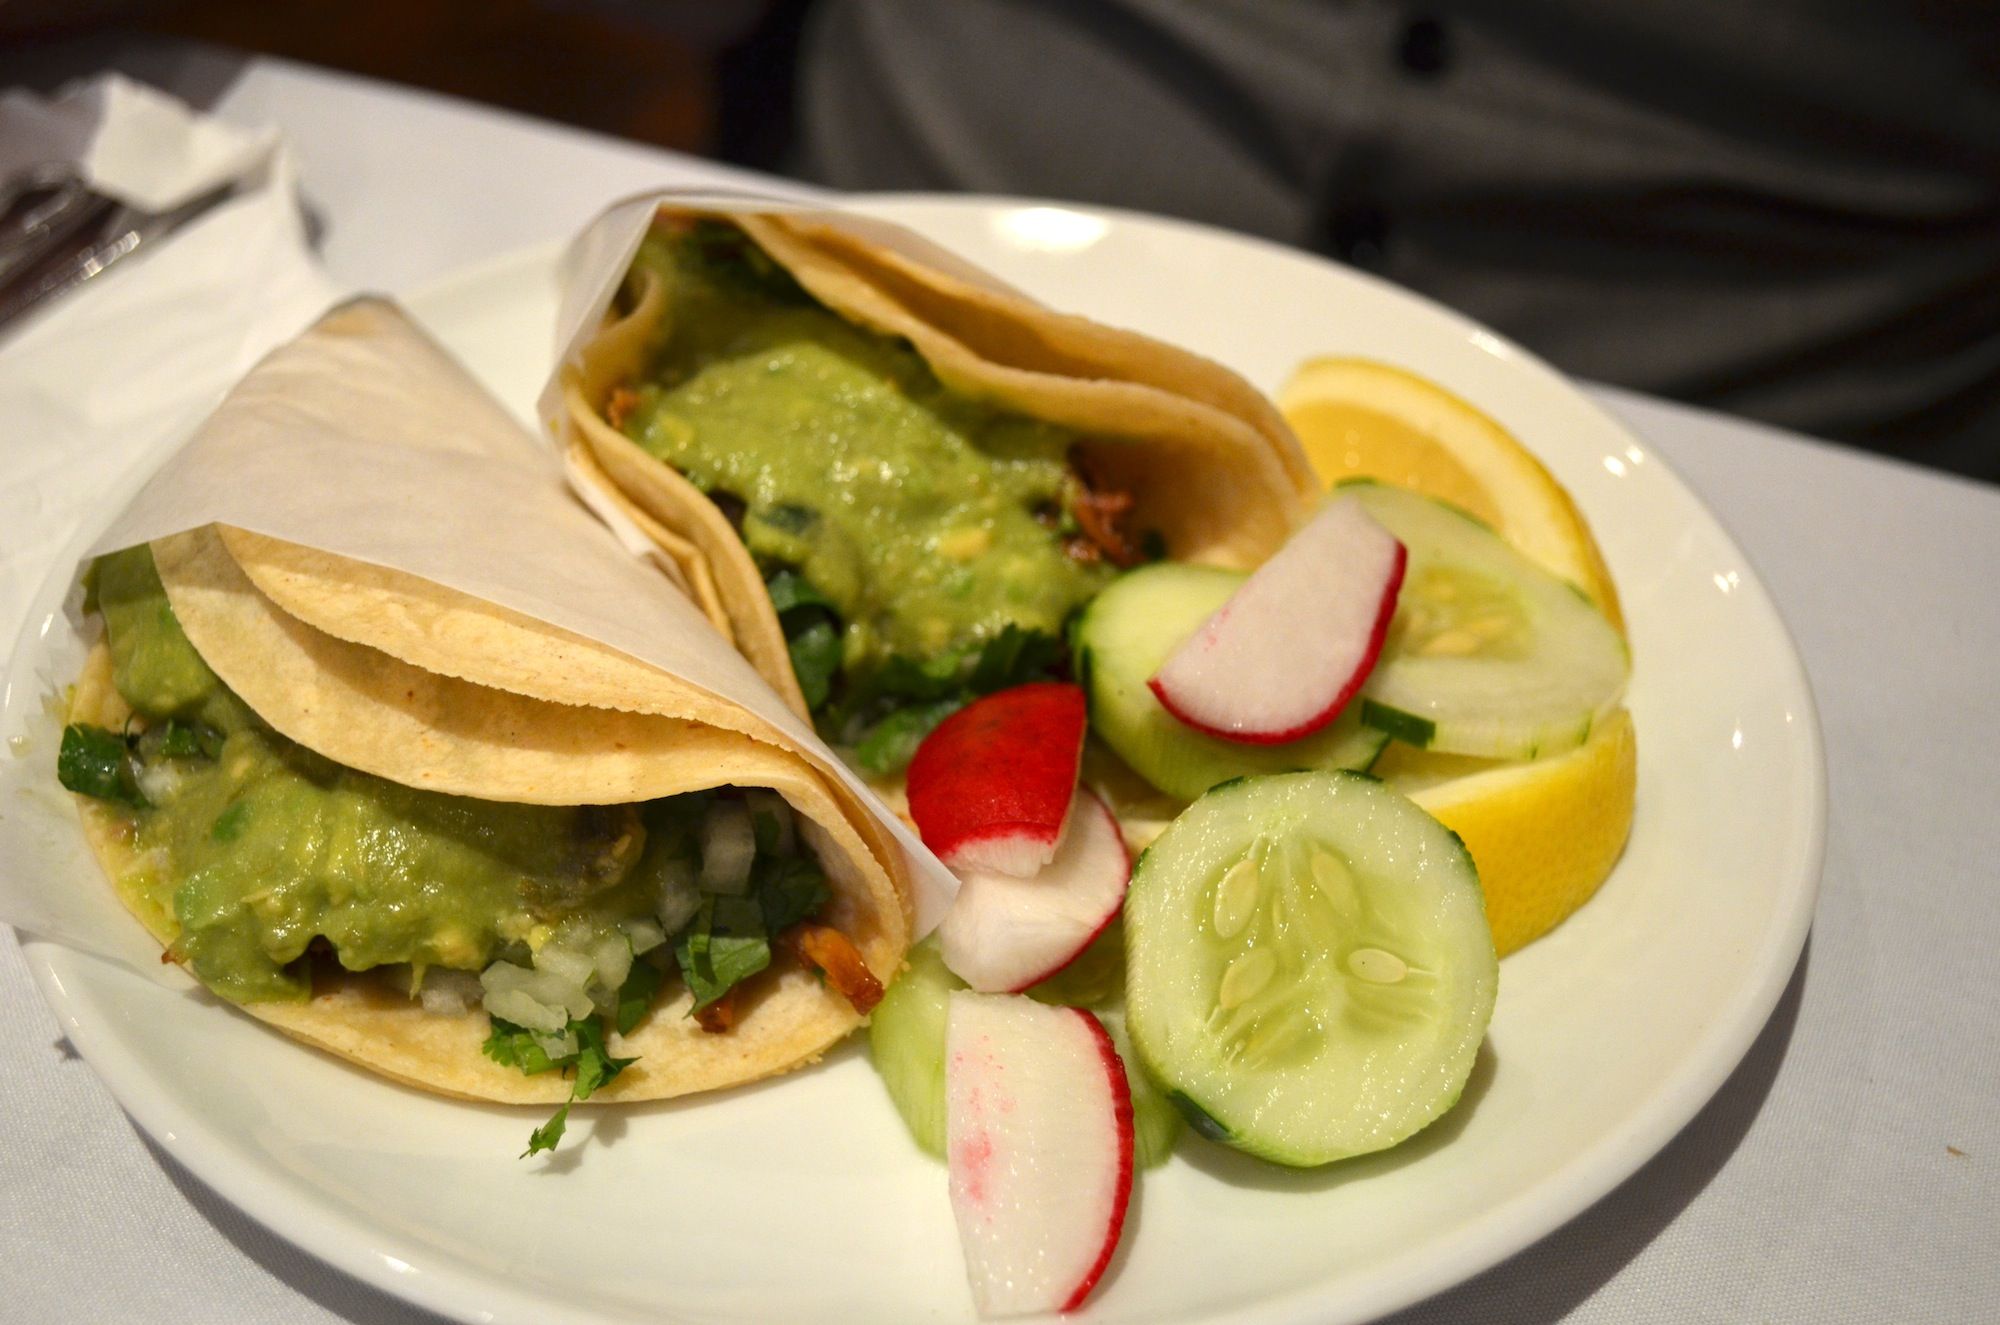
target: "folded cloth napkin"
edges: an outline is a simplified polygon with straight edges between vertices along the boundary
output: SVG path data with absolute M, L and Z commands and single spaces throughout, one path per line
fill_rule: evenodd
M 112 497 L 173 448 L 267 350 L 294 337 L 344 292 L 320 269 L 309 248 L 290 160 L 275 130 L 248 130 L 197 114 L 180 102 L 114 75 L 71 89 L 49 101 L 17 93 L 0 98 L 0 172 L 47 161 L 72 161 L 97 190 L 146 211 L 171 207 L 234 180 L 237 195 L 31 315 L 0 341 L 0 646 L 12 643 L 53 607 L 33 600 L 60 555 L 71 560 L 85 519 L 108 519 Z M 103 935 L 128 929 L 92 914 L 109 892 L 89 890 L 66 901 L 81 911 L 0 916 L 24 929 L 103 951 Z M 0 759 L 48 757 L 31 738 L 0 754 Z M 13 867 L 14 837 L 0 832 L 0 871 Z M 46 739 L 60 737 L 52 717 Z

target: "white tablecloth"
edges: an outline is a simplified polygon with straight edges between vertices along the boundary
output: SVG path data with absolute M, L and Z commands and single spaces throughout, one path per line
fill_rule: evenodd
M 1830 768 L 1829 837 L 1821 902 L 1809 948 L 1766 1031 L 1718 1096 L 1664 1152 L 1600 1204 L 1525 1254 L 1396 1319 L 1398 1325 L 1535 1322 L 2000 1321 L 2000 667 L 2000 492 L 1706 413 L 1606 389 L 1595 393 L 1685 476 L 1747 551 L 1785 614 L 1817 690 Z M 10 936 L 0 930 L 0 1320 L 410 1322 L 434 1319 L 315 1261 L 238 1213 L 140 1135 L 58 1033 Z M 684 157 L 283 63 L 153 46 L 89 48 L 73 57 L 78 73 L 114 65 L 245 124 L 277 123 L 295 147 L 326 264 L 343 282 L 392 290 L 576 229 L 607 199 L 648 186 L 729 179 L 729 172 Z M 34 64 L 0 58 L 0 85 L 51 80 L 47 54 Z

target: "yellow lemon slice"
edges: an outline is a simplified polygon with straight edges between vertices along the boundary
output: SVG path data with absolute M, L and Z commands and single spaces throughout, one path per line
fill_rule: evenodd
M 1364 359 L 1325 357 L 1304 362 L 1278 397 L 1281 409 L 1318 473 L 1328 484 L 1363 475 L 1394 483 L 1454 504 L 1478 516 L 1523 554 L 1582 589 L 1622 633 L 1623 623 L 1615 589 L 1595 541 L 1569 495 L 1538 460 L 1492 418 L 1437 384 L 1392 366 Z
M 1499 762 L 1433 754 L 1394 743 L 1371 770 L 1461 836 L 1474 860 L 1485 895 L 1486 912 L 1497 952 L 1504 956 L 1549 931 L 1593 896 L 1619 858 L 1632 826 L 1636 783 L 1636 741 L 1630 714 L 1621 708 L 1597 727 L 1585 744 L 1561 756 L 1528 762 Z

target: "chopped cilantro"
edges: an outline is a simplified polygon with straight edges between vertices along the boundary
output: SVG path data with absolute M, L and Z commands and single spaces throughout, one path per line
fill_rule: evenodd
M 787 645 L 793 669 L 809 711 L 814 711 L 823 706 L 830 695 L 843 658 L 843 647 L 840 633 L 830 621 L 818 619 L 795 634 L 788 634 Z
M 782 568 L 773 572 L 767 580 L 767 589 L 772 599 L 774 609 L 781 618 L 801 607 L 823 608 L 828 615 L 834 615 L 834 605 L 803 576 L 791 569 Z
M 637 1058 L 618 1058 L 609 1054 L 605 1044 L 605 1034 L 600 1018 L 590 1017 L 572 1022 L 569 1029 L 578 1037 L 579 1049 L 566 1060 L 575 1067 L 571 1096 L 542 1127 L 535 1129 L 521 1158 L 554 1149 L 563 1137 L 571 1104 L 586 1099 L 613 1080 Z
M 221 733 L 204 724 L 184 722 L 178 719 L 170 719 L 161 727 L 157 748 L 158 754 L 171 758 L 218 757 L 224 741 Z
M 629 974 L 619 993 L 615 1011 L 616 1028 L 621 1035 L 630 1033 L 650 1007 L 664 978 L 663 972 L 649 961 L 640 959 L 634 961 Z
M 552 1057 L 543 1045 L 549 1038 L 495 1016 L 481 1051 L 500 1065 L 514 1067 L 530 1076 L 557 1069 L 572 1073 L 570 1097 L 545 1124 L 534 1130 L 522 1159 L 555 1148 L 565 1133 L 570 1104 L 587 1099 L 614 1079 L 637 1058 L 621 1058 L 610 1054 L 605 1017 L 594 1014 L 569 1021 L 564 1033 L 574 1038 L 577 1048 L 568 1054 Z M 617 997 L 614 1022 L 621 1035 L 632 1029 L 647 1010 L 662 981 L 662 973 L 649 962 L 636 961 Z
M 843 650 L 839 619 L 830 601 L 802 575 L 786 567 L 773 571 L 765 582 L 787 641 L 791 662 L 809 711 L 816 711 L 826 702 L 840 668 Z
M 855 761 L 866 771 L 885 776 L 899 771 L 906 766 L 925 737 L 946 718 L 963 706 L 967 700 L 953 697 L 895 710 L 868 730 L 854 748 Z
M 972 699 L 1056 673 L 1062 662 L 1065 648 L 1057 638 L 1010 624 L 979 647 L 939 655 L 921 663 L 895 657 L 850 693 L 848 711 L 864 720 L 848 719 L 841 734 L 853 745 L 855 761 L 872 774 L 891 775 L 905 767 L 924 738 L 947 717 Z
M 948 651 L 921 660 L 895 655 L 863 675 L 843 678 L 844 640 L 839 616 L 826 596 L 794 569 L 782 566 L 767 573 L 766 586 L 786 637 L 792 667 L 810 711 L 828 740 L 854 748 L 854 761 L 871 773 L 889 775 L 902 770 L 924 737 L 944 718 L 973 698 L 1059 672 L 1066 649 L 1059 638 L 1010 624 L 981 644 Z
M 971 670 L 968 686 L 974 695 L 988 694 L 1045 676 L 1061 662 L 1063 649 L 1058 639 L 1040 632 L 1024 630 L 1011 623 L 983 646 Z
M 491 1017 L 489 1036 L 482 1046 L 482 1052 L 501 1065 L 515 1067 L 527 1075 L 535 1075 L 567 1065 L 568 1059 L 552 1059 L 543 1048 L 536 1033 L 497 1017 Z
M 815 914 L 826 902 L 830 895 L 823 872 L 815 862 L 802 856 L 759 858 L 754 879 L 754 889 L 766 934 L 775 934 Z
M 891 657 L 869 678 L 862 689 L 873 697 L 925 701 L 948 697 L 961 688 L 961 675 L 964 669 L 963 656 L 957 652 L 946 652 L 919 662 L 903 656 Z
M 695 1001 L 694 1011 L 710 1005 L 736 984 L 770 965 L 771 955 L 760 906 L 753 897 L 709 896 L 676 942 L 675 955 L 681 974 Z
M 527 1158 L 541 1152 L 556 1149 L 565 1132 L 570 1103 L 564 1102 L 546 1123 L 532 1132 L 529 1145 L 519 1158 Z
M 607 1045 L 607 1034 L 601 1017 L 587 1017 L 571 1028 L 578 1038 L 579 1046 L 576 1057 L 576 1075 L 573 1088 L 573 1100 L 587 1100 L 596 1090 L 610 1083 L 628 1066 L 637 1060 L 633 1057 L 620 1058 L 610 1055 Z
M 58 775 L 61 785 L 75 793 L 136 808 L 143 808 L 148 804 L 138 786 L 131 752 L 124 737 L 101 727 L 72 723 L 65 728 L 58 755 Z

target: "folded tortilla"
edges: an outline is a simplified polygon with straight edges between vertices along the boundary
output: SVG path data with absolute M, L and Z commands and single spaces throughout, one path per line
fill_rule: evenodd
M 775 791 L 792 807 L 801 838 L 823 871 L 831 897 L 816 918 L 845 936 L 884 985 L 895 975 L 911 939 L 914 894 L 909 862 L 888 828 L 826 761 L 748 706 L 617 648 L 407 571 L 214 522 L 150 541 L 154 562 L 182 633 L 224 684 L 278 734 L 341 765 L 419 790 L 499 802 L 564 806 L 632 804 L 722 786 Z M 517 429 L 454 362 L 389 304 L 366 300 L 344 307 L 251 373 L 182 461 L 196 487 L 240 474 L 224 433 L 253 446 L 271 471 L 284 474 L 286 438 L 312 426 L 367 443 L 389 472 L 406 456 L 412 475 L 424 472 L 420 450 L 457 448 L 481 460 L 463 472 L 485 477 L 506 457 L 541 458 Z M 674 977 L 632 1034 L 611 1038 L 613 1054 L 638 1058 L 592 1101 L 657 1099 L 738 1084 L 809 1064 L 863 1020 L 833 985 L 775 950 L 771 967 L 738 987 L 734 1028 L 710 1034 L 688 1016 L 692 1000 Z M 463 1013 L 432 1013 L 374 972 L 348 973 L 318 962 L 309 1001 L 243 1004 L 244 1011 L 355 1064 L 429 1091 L 492 1101 L 553 1104 L 569 1097 L 570 1083 L 556 1072 L 530 1076 L 482 1055 L 490 1019 L 476 1004 Z M 165 946 L 177 928 L 145 883 L 156 863 L 136 857 L 127 820 L 105 803 L 78 796 L 87 837 L 124 903 Z M 99 641 L 71 693 L 70 720 L 119 730 L 131 712 L 112 684 L 108 650 Z M 417 516 L 396 525 L 400 539 L 448 538 L 463 523 L 414 499 L 342 488 L 323 500 L 403 502 Z M 511 477 L 514 521 L 537 519 L 528 488 L 543 481 L 556 507 L 574 510 L 550 469 Z M 538 538 L 600 533 L 584 519 L 533 531 Z M 607 540 L 603 556 L 622 563 L 625 555 Z
M 736 732 L 668 713 L 677 682 L 655 672 L 632 687 L 653 712 L 556 702 L 523 692 L 556 688 L 523 672 L 539 670 L 530 645 L 541 632 L 456 602 L 459 637 L 507 639 L 508 648 L 488 654 L 470 643 L 442 644 L 473 679 L 426 670 L 388 652 L 337 638 L 286 612 L 257 588 L 227 544 L 243 540 L 274 561 L 303 560 L 329 574 L 342 559 L 210 527 L 155 542 L 154 558 L 182 629 L 222 681 L 280 734 L 348 767 L 419 789 L 489 800 L 548 805 L 632 803 L 725 785 L 775 790 L 791 805 L 832 891 L 820 918 L 847 936 L 884 983 L 892 977 L 909 942 L 909 903 L 904 884 L 844 813 L 822 778 L 797 755 Z M 480 1009 L 436 1014 L 368 973 L 316 973 L 313 997 L 305 1003 L 250 1003 L 243 1009 L 296 1037 L 373 1071 L 439 1093 L 496 1101 L 550 1103 L 567 1098 L 570 1085 L 556 1073 L 528 1076 L 481 1055 L 489 1020 Z M 852 1006 L 811 971 L 776 961 L 771 971 L 743 986 L 738 1025 L 718 1035 L 697 1028 L 685 989 L 663 999 L 613 1051 L 640 1059 L 593 1098 L 609 1101 L 662 1098 L 733 1085 L 803 1066 L 860 1023 Z M 81 797 L 90 841 L 126 904 L 164 945 L 175 928 L 139 885 L 147 863 L 135 858 L 117 813 Z M 401 613 L 406 623 L 449 594 L 433 585 L 401 596 L 386 582 L 396 575 L 353 563 L 356 578 L 374 583 L 353 605 L 356 633 L 383 633 L 367 619 Z M 130 712 L 111 684 L 109 654 L 100 642 L 73 692 L 71 719 L 118 729 Z
M 820 303 L 854 326 L 909 342 L 943 384 L 961 395 L 1075 431 L 1079 457 L 1103 486 L 1133 495 L 1133 524 L 1159 532 L 1174 559 L 1248 569 L 1276 551 L 1321 492 L 1308 460 L 1275 408 L 1245 380 L 1222 365 L 1148 337 L 1051 310 L 921 243 L 891 243 L 880 223 L 848 224 L 826 213 L 662 209 L 662 215 L 714 218 L 737 226 Z M 613 392 L 637 379 L 674 311 L 660 282 L 648 281 L 628 313 L 608 312 L 601 329 L 560 372 L 565 408 L 561 424 L 573 477 L 599 490 L 656 538 L 720 629 L 800 713 L 806 709 L 763 577 L 729 518 L 693 484 L 622 434 L 605 416 Z

